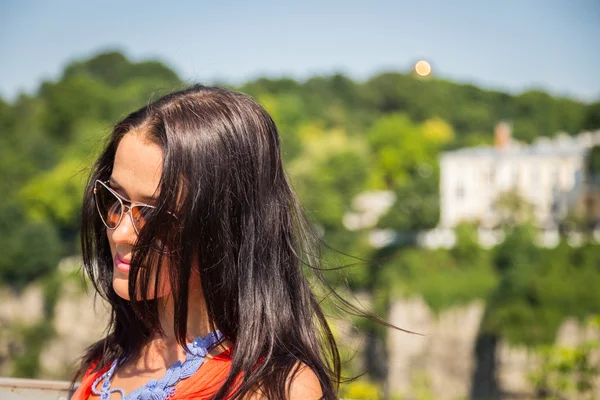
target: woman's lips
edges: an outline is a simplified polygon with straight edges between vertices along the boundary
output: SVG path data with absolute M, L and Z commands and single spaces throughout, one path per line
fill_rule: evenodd
M 116 268 L 125 273 L 128 273 L 130 270 L 130 263 L 125 261 L 120 258 L 118 254 L 115 254 L 114 261 Z

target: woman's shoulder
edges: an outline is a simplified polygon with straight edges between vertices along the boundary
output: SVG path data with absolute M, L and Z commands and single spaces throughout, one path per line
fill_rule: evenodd
M 323 394 L 320 382 L 314 371 L 304 363 L 298 361 L 291 370 L 287 378 L 286 388 L 289 388 L 289 396 L 285 400 L 317 400 L 322 399 Z M 253 392 L 244 398 L 244 400 L 264 400 L 268 398 L 263 392 Z
M 224 351 L 206 362 L 194 375 L 182 382 L 180 386 L 175 393 L 174 399 L 199 399 L 210 398 L 220 387 L 225 381 L 231 368 L 233 347 Z M 316 373 L 309 366 L 297 360 L 288 374 L 286 384 L 289 395 L 285 400 L 317 400 L 323 398 L 323 393 L 321 388 L 321 384 Z M 264 400 L 268 398 L 261 390 L 250 392 L 244 396 L 244 400 Z M 237 376 L 235 386 L 241 383 L 242 376 Z
M 323 395 L 320 382 L 315 372 L 304 363 L 298 362 L 292 370 L 288 378 L 290 382 L 290 400 L 311 399 L 321 399 Z

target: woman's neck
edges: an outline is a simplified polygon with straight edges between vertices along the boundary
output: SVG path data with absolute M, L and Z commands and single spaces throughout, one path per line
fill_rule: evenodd
M 186 341 L 190 341 L 199 336 L 203 337 L 212 331 L 206 308 L 204 297 L 199 282 L 198 285 L 190 285 L 190 289 L 188 293 L 188 306 L 186 332 Z M 176 343 L 176 336 L 174 323 L 175 318 L 173 293 L 164 298 L 159 300 L 158 313 L 159 311 L 159 320 L 163 333 L 160 337 L 165 343 Z
M 176 338 L 174 322 L 175 318 L 173 293 L 159 300 L 158 312 L 159 314 L 159 319 L 163 333 L 152 338 L 146 347 L 145 353 L 160 364 L 168 366 L 180 359 L 182 362 L 186 357 L 185 351 L 178 343 Z M 206 304 L 198 276 L 194 274 L 190 280 L 188 295 L 188 305 L 186 339 L 186 343 L 191 343 L 195 337 L 204 337 L 212 331 L 210 322 L 206 308 Z M 226 341 L 209 352 L 208 358 L 215 356 L 231 346 L 230 342 Z

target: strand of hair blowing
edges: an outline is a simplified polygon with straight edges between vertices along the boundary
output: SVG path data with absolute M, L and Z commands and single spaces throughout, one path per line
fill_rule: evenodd
M 340 308 L 354 315 L 362 315 L 391 327 L 374 315 L 362 312 L 337 295 L 324 279 L 319 260 L 319 240 L 313 231 L 283 171 L 277 128 L 265 110 L 247 95 L 199 85 L 167 95 L 131 114 L 116 125 L 104 150 L 94 165 L 84 194 L 81 238 L 84 268 L 98 294 L 108 302 L 112 311 L 105 337 L 87 349 L 73 383 L 94 363 L 96 371 L 118 358 L 138 356 L 151 335 L 161 332 L 155 300 L 147 299 L 145 289 L 138 293 L 136 282 L 144 289 L 153 280 L 156 289 L 163 255 L 154 251 L 158 238 L 175 252 L 169 255 L 169 280 L 174 294 L 174 325 L 177 342 L 185 346 L 188 308 L 188 284 L 193 268 L 198 269 L 211 325 L 234 343 L 230 375 L 213 399 L 241 398 L 257 390 L 270 399 L 288 398 L 289 385 L 301 364 L 311 369 L 319 379 L 324 399 L 335 399 L 340 376 L 340 362 L 336 343 L 318 302 L 311 290 L 304 270 L 308 269 L 327 289 Z M 95 179 L 106 180 L 110 176 L 117 146 L 122 137 L 133 130 L 141 130 L 148 139 L 162 147 L 164 156 L 159 199 L 155 212 L 141 231 L 133 250 L 129 282 L 130 298 L 142 301 L 127 302 L 115 294 L 112 288 L 112 260 L 105 229 L 94 208 L 92 191 Z M 165 210 L 175 210 L 182 228 L 165 230 Z M 141 266 L 156 266 L 153 277 L 148 270 Z M 242 376 L 241 384 L 235 385 L 236 378 Z

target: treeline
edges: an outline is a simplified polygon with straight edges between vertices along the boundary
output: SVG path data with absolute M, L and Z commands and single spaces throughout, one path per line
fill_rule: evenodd
M 506 120 L 513 122 L 514 135 L 518 140 L 530 141 L 539 136 L 547 136 L 563 131 L 573 134 L 585 129 L 597 129 L 600 124 L 600 103 L 586 104 L 570 99 L 553 97 L 547 93 L 535 89 L 516 96 L 497 91 L 485 90 L 473 85 L 459 84 L 443 80 L 420 78 L 411 74 L 387 72 L 377 75 L 364 82 L 356 82 L 343 75 L 321 76 L 311 78 L 304 82 L 287 79 L 260 79 L 243 85 L 240 89 L 254 95 L 273 95 L 285 99 L 288 111 L 294 110 L 297 118 L 326 121 L 329 126 L 345 125 L 351 132 L 361 133 L 379 117 L 383 114 L 400 112 L 406 114 L 413 121 L 418 123 L 433 118 L 439 118 L 449 123 L 457 134 L 457 145 L 490 141 L 490 133 L 497 121 Z
M 280 130 L 286 168 L 307 213 L 333 248 L 366 260 L 393 254 L 388 262 L 359 265 L 327 274 L 333 283 L 348 284 L 353 288 L 387 294 L 419 291 L 438 309 L 471 298 L 489 298 L 491 303 L 514 311 L 491 314 L 486 325 L 504 335 L 538 310 L 539 304 L 553 304 L 554 310 L 546 312 L 549 327 L 574 310 L 571 303 L 575 298 L 586 311 L 598 312 L 599 296 L 590 290 L 578 297 L 560 286 L 561 278 L 575 284 L 597 281 L 600 271 L 597 245 L 579 249 L 558 248 L 569 256 L 541 256 L 532 244 L 521 252 L 501 247 L 488 252 L 467 241 L 467 249 L 431 251 L 400 245 L 375 251 L 368 240 L 371 228 L 391 229 L 401 232 L 412 232 L 436 226 L 439 212 L 437 156 L 444 149 L 491 142 L 494 125 L 500 120 L 512 121 L 515 138 L 528 141 L 564 130 L 572 135 L 582 130 L 600 128 L 600 103 L 587 104 L 534 91 L 513 95 L 435 79 L 424 79 L 408 74 L 387 71 L 360 83 L 340 74 L 313 77 L 302 82 L 291 79 L 258 79 L 233 88 L 251 94 L 271 112 Z M 156 61 L 133 62 L 116 51 L 68 64 L 59 80 L 44 82 L 34 94 L 22 94 L 13 102 L 0 101 L 0 240 L 5 244 L 0 256 L 0 282 L 18 288 L 54 272 L 60 258 L 78 253 L 79 209 L 88 168 L 116 121 L 151 100 L 187 84 L 172 69 Z M 355 195 L 370 190 L 389 190 L 397 196 L 393 208 L 373 225 L 350 231 L 343 222 L 345 213 L 353 210 Z M 355 263 L 357 259 L 325 250 L 325 266 Z M 535 336 L 544 341 L 551 335 L 551 328 Z M 388 297 L 378 296 L 379 307 L 384 308 Z M 493 320 L 501 314 L 514 325 Z M 556 287 L 551 297 L 541 287 Z M 521 242 L 507 241 L 511 245 L 522 246 Z

